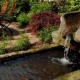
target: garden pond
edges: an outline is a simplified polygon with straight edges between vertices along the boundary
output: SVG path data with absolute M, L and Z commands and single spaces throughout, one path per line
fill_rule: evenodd
M 77 61 L 76 58 L 77 55 L 78 57 L 79 56 L 78 54 L 75 56 L 75 55 L 74 51 L 72 51 L 70 55 L 69 54 L 69 58 L 71 55 L 71 58 L 70 59 L 75 62 L 73 63 L 75 64 L 69 65 L 64 65 L 57 62 L 55 63 L 52 62 L 54 61 L 50 60 L 54 57 L 55 58 L 62 58 L 64 55 L 64 49 L 63 47 L 59 47 L 57 48 L 53 48 L 49 50 L 46 50 L 32 54 L 30 54 L 26 56 L 21 57 L 17 59 L 13 59 L 9 61 L 5 62 L 2 62 L 0 65 L 0 80 L 53 80 L 53 79 L 62 75 L 66 73 L 68 73 L 74 70 L 77 70 L 79 67 L 79 62 L 78 64 L 79 60 L 79 57 Z M 76 60 L 76 62 L 74 61 Z M 74 60 L 73 59 L 74 57 Z

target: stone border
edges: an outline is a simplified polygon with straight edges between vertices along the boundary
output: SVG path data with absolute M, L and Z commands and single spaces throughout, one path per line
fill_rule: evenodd
M 70 73 L 63 75 L 53 80 L 80 80 L 80 70 L 76 70 L 78 71 L 74 71 Z
M 8 61 L 9 60 L 20 57 L 30 54 L 35 53 L 39 51 L 50 49 L 56 47 L 60 46 L 58 45 L 60 44 L 49 44 L 51 45 L 48 45 L 44 46 L 46 45 L 39 47 L 41 48 L 37 48 L 33 49 L 34 48 L 29 49 L 26 51 L 18 51 L 9 53 L 1 54 L 0 57 L 0 62 Z

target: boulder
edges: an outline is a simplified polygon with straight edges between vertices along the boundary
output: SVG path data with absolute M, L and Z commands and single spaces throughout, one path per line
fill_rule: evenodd
M 71 35 L 74 37 L 72 39 L 76 42 L 80 42 L 80 26 L 79 28 L 80 24 L 80 11 L 74 11 L 76 12 L 67 13 L 62 16 L 61 15 L 60 22 L 60 26 L 58 30 L 53 32 L 52 33 L 52 38 L 54 43 L 63 44 L 64 44 L 64 40 L 63 37 L 67 35 Z
M 52 32 L 52 42 L 58 44 L 59 45 L 63 45 L 64 44 L 64 40 L 59 30 Z
M 73 36 L 73 40 L 77 42 L 80 42 L 80 32 L 79 34 L 80 30 L 80 11 L 73 11 L 75 12 L 65 13 L 62 17 L 61 15 L 60 22 L 61 20 L 59 31 L 60 31 L 62 36 L 66 36 L 68 33 L 72 35 Z

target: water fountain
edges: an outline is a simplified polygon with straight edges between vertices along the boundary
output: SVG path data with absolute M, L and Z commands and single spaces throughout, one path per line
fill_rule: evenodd
M 72 30 L 68 32 L 65 39 L 64 44 L 64 54 L 63 58 L 54 58 L 54 57 L 50 60 L 54 63 L 56 63 L 57 62 L 62 64 L 63 65 L 73 64 L 74 63 L 70 61 L 68 57 L 68 55 L 70 47 L 71 36 L 74 31 L 75 33 L 75 30 Z
M 69 61 L 68 54 L 70 46 L 71 37 L 69 35 L 67 36 L 66 37 L 64 44 L 64 57 L 59 60 L 63 65 L 71 64 L 72 62 Z
M 54 63 L 56 63 L 57 62 L 62 64 L 63 65 L 72 64 L 72 62 L 70 62 L 68 56 L 67 56 L 69 51 L 71 38 L 69 37 L 71 36 L 66 36 L 64 47 L 64 54 L 63 58 L 53 58 L 50 60 Z

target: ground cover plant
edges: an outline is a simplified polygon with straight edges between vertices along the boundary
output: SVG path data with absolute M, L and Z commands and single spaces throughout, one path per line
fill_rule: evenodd
M 7 36 L 3 31 L 2 40 L 0 43 L 0 54 L 4 54 L 6 52 L 6 48 L 10 40 L 10 36 Z
M 0 54 L 6 53 L 5 52 L 7 44 L 4 40 L 3 42 L 0 43 Z
M 25 50 L 29 48 L 30 42 L 27 36 L 21 35 L 21 36 L 16 42 L 13 48 L 15 48 L 13 49 L 17 51 L 24 50 Z

